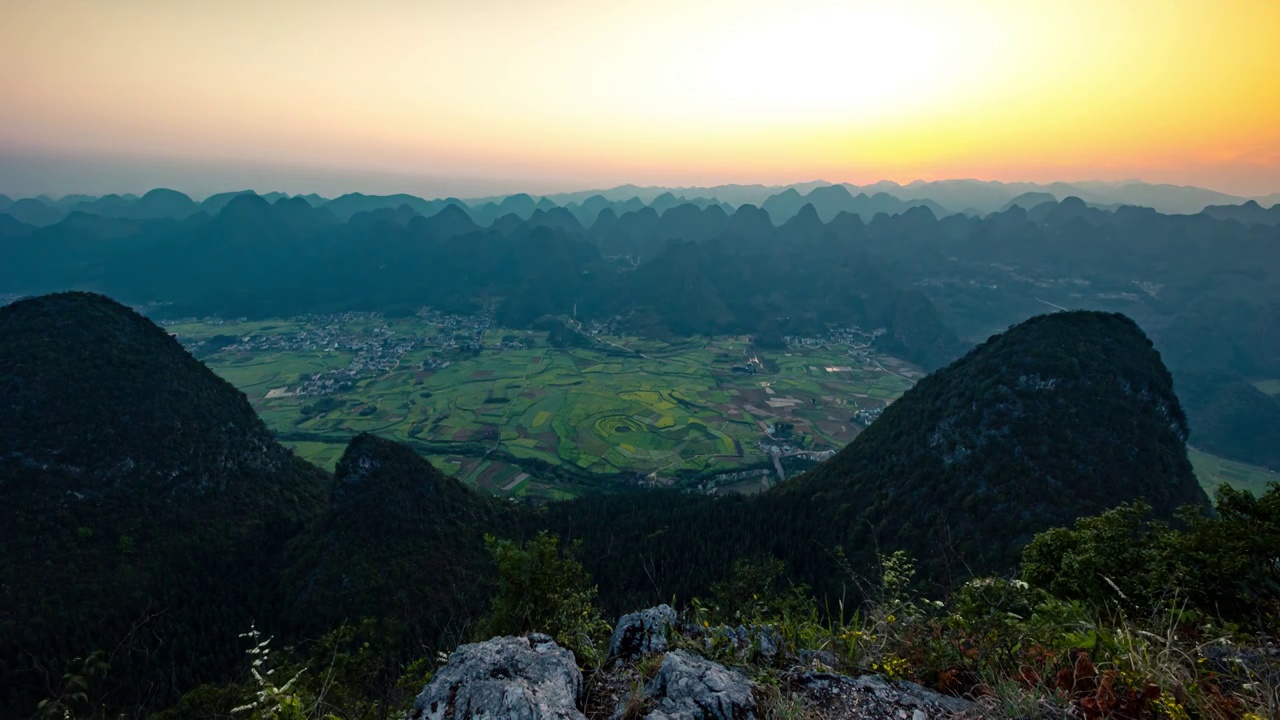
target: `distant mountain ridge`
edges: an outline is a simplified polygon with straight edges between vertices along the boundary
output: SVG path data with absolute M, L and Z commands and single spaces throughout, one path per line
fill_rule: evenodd
M 1032 192 L 1051 194 L 1058 198 L 1077 196 L 1092 204 L 1107 206 L 1134 205 L 1149 207 L 1165 213 L 1194 214 L 1213 204 L 1241 204 L 1251 198 L 1195 187 L 1139 182 L 1100 182 L 1096 181 L 1043 183 L 984 181 L 965 179 L 914 182 L 903 185 L 889 180 L 864 185 L 818 181 L 776 186 L 754 185 L 727 185 L 704 187 L 670 187 L 623 185 L 616 188 L 547 195 L 554 202 L 580 202 L 595 194 L 614 201 L 635 197 L 647 202 L 665 192 L 692 197 L 714 198 L 733 206 L 744 204 L 762 205 L 769 197 L 791 190 L 804 195 L 819 187 L 841 185 L 854 195 L 862 193 L 872 197 L 881 192 L 907 202 L 929 200 L 953 212 L 973 212 L 984 214 L 1002 209 L 1015 197 Z M 1280 201 L 1280 195 L 1254 198 L 1267 207 Z
M 1239 205 L 1212 205 L 1205 208 L 1203 213 L 1216 219 L 1237 221 L 1247 226 L 1253 226 L 1257 225 L 1272 226 L 1280 225 L 1280 201 L 1278 201 L 1269 208 L 1265 208 L 1255 200 L 1251 200 Z
M 1043 183 L 964 180 L 918 181 L 903 185 L 888 180 L 865 185 L 816 181 L 779 186 L 751 185 L 726 185 L 706 187 L 672 187 L 624 185 L 612 188 L 535 196 L 524 193 L 468 199 L 448 198 L 427 199 L 409 194 L 382 195 L 348 194 L 329 200 L 314 194 L 300 196 L 313 206 L 325 205 L 344 222 L 357 213 L 406 206 L 425 216 L 439 212 L 446 205 L 461 205 L 480 225 L 487 226 L 507 214 L 527 220 L 535 209 L 566 208 L 585 225 L 592 225 L 606 205 L 619 214 L 648 206 L 660 213 L 678 204 L 721 205 L 728 214 L 745 204 L 764 207 L 779 225 L 794 214 L 807 202 L 814 205 L 825 222 L 842 210 L 863 216 L 864 221 L 881 212 L 897 214 L 912 206 L 926 206 L 937 215 L 961 213 L 982 215 L 1008 209 L 1016 202 L 1028 209 L 1029 196 L 1044 201 L 1076 196 L 1093 205 L 1113 209 L 1122 205 L 1149 207 L 1163 213 L 1195 214 L 1213 206 L 1231 206 L 1254 202 L 1269 207 L 1280 203 L 1280 194 L 1252 199 L 1195 187 L 1135 182 L 1065 182 Z M 24 223 L 40 226 L 51 224 L 76 211 L 108 217 L 143 219 L 162 217 L 181 218 L 199 211 L 214 216 L 235 196 L 254 192 L 249 190 L 218 193 L 197 204 L 181 192 L 160 188 L 142 195 L 69 195 L 57 200 L 45 197 L 14 199 L 0 195 L 0 212 L 7 212 Z M 293 196 L 277 192 L 262 193 L 271 202 Z
M 787 317 L 793 331 L 818 331 L 831 322 L 891 329 L 897 353 L 929 365 L 951 359 L 961 348 L 943 323 L 929 321 L 929 301 L 915 302 L 923 313 L 896 313 L 898 297 L 907 291 L 884 278 L 853 244 L 834 242 L 829 232 L 838 227 L 846 238 L 861 231 L 862 222 L 853 214 L 825 225 L 811 208 L 777 227 L 764 212 L 741 208 L 732 217 L 719 205 L 674 204 L 659 215 L 652 206 L 617 215 L 606 206 L 591 227 L 584 226 L 568 208 L 542 207 L 526 196 L 494 210 L 505 213 L 486 228 L 475 221 L 461 203 L 439 203 L 440 211 L 424 217 L 406 203 L 388 209 L 361 196 L 348 196 L 316 207 L 303 198 L 282 198 L 272 204 L 259 195 L 231 196 L 215 217 L 200 212 L 180 220 L 131 221 L 137 226 L 77 213 L 48 228 L 0 223 L 0 233 L 12 239 L 0 245 L 0 290 L 30 292 L 75 288 L 103 291 L 138 302 L 164 303 L 165 313 L 249 315 L 293 314 L 342 309 L 414 310 L 425 305 L 472 313 L 491 296 L 498 322 L 523 328 L 545 316 L 572 316 L 615 323 L 620 329 L 662 337 L 710 332 L 751 332 L 774 314 Z M 750 277 L 770 288 L 772 306 L 752 300 Z
M 842 185 L 835 185 L 814 188 L 807 195 L 791 189 L 770 197 L 761 206 L 772 218 L 787 219 L 796 216 L 805 205 L 812 205 L 822 222 L 829 222 L 842 212 L 858 215 L 866 222 L 880 213 L 892 215 L 901 214 L 914 207 L 926 207 L 938 217 L 949 214 L 945 208 L 931 200 L 904 201 L 885 192 L 878 192 L 870 196 L 863 192 L 853 195 L 847 187 Z

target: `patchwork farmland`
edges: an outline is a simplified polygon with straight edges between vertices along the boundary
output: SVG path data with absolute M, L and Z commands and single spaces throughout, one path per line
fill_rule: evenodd
M 305 459 L 333 471 L 352 435 L 367 431 L 406 442 L 446 472 L 494 494 L 562 498 L 619 483 L 677 484 L 722 492 L 756 492 L 775 483 L 784 466 L 801 466 L 844 445 L 924 373 L 903 361 L 864 349 L 853 353 L 846 344 L 811 340 L 776 351 L 752 349 L 747 337 L 701 338 L 669 343 L 597 333 L 582 347 L 551 347 L 546 333 L 493 328 L 485 318 L 426 313 L 404 319 L 348 312 L 341 315 L 249 322 L 202 319 L 169 323 L 168 328 L 191 352 L 244 392 L 279 438 Z M 1275 474 L 1191 449 L 1189 454 L 1202 483 L 1210 493 L 1222 482 L 1258 493 Z
M 356 433 L 370 432 L 408 442 L 446 471 L 496 494 L 562 496 L 576 492 L 572 478 L 672 484 L 773 465 L 767 448 L 800 456 L 838 449 L 861 431 L 855 414 L 878 411 L 906 390 L 920 371 L 893 358 L 854 359 L 843 345 L 810 346 L 767 352 L 749 349 L 748 337 L 726 337 L 665 343 L 626 337 L 599 336 L 587 347 L 550 347 L 545 333 L 492 328 L 482 319 L 445 316 L 393 318 L 355 314 L 248 323 L 201 320 L 173 323 L 168 329 L 214 370 L 244 391 L 266 422 L 304 458 L 333 470 L 347 441 Z M 742 371 L 753 357 L 759 372 Z

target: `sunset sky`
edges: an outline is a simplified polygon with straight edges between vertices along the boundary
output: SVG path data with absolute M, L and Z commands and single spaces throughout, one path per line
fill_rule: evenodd
M 825 0 L 589 0 L 373 0 L 353 3 L 328 0 L 0 0 L 0 193 L 136 191 L 163 184 L 198 195 L 242 187 L 332 194 L 352 190 L 449 194 L 580 189 L 621 184 L 785 183 L 816 179 L 856 182 L 964 177 L 1001 180 L 1142 180 L 1198 185 L 1249 196 L 1280 192 L 1280 0 L 956 0 L 860 2 Z

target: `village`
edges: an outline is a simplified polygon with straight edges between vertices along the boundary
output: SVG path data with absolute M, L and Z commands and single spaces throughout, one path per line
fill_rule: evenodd
M 875 340 L 887 332 L 886 328 L 876 328 L 868 332 L 855 325 L 847 325 L 830 328 L 825 335 L 817 336 L 788 335 L 783 338 L 789 347 L 804 347 L 808 348 L 828 346 L 845 346 L 847 355 L 865 364 L 873 363 L 875 354 L 873 347 Z
M 204 348 L 210 340 L 190 340 L 178 334 L 178 339 L 192 352 L 203 349 L 229 353 L 350 353 L 352 357 L 347 366 L 303 375 L 295 387 L 275 388 L 267 393 L 267 398 L 323 396 L 352 390 L 360 380 L 396 371 L 407 353 L 429 347 L 437 351 L 418 365 L 421 370 L 435 370 L 448 367 L 454 354 L 478 352 L 485 347 L 483 339 L 492 322 L 490 318 L 480 315 L 454 315 L 432 310 L 418 312 L 423 333 L 409 334 L 393 329 L 382 315 L 375 313 L 347 312 L 335 314 L 298 316 L 286 322 L 301 328 L 293 331 L 252 333 L 220 343 L 214 348 Z M 173 321 L 170 326 L 194 323 L 216 326 L 245 324 L 245 319 L 198 318 Z M 496 350 L 524 346 L 519 341 L 505 341 L 497 344 Z

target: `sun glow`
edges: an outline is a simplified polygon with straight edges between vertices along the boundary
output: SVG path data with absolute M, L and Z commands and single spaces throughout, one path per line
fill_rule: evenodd
M 990 53 L 964 54 L 965 44 L 958 35 L 943 31 L 955 19 L 913 13 L 890 7 L 854 7 L 840 3 L 783 12 L 776 9 L 764 16 L 720 27 L 715 38 L 692 53 L 687 62 L 693 76 L 712 78 L 696 111 L 721 120 L 737 120 L 752 124 L 810 122 L 837 119 L 862 123 L 911 111 L 942 101 L 963 77 L 983 72 Z
M 571 184 L 614 182 L 784 182 L 817 177 L 861 181 L 961 175 L 1003 179 L 1116 178 L 1132 176 L 1262 189 L 1280 184 L 1279 4 L 1271 0 L 1087 0 L 1047 3 L 1007 0 L 874 2 L 727 0 L 624 2 L 477 0 L 466 3 L 390 0 L 365 4 L 233 1 L 209 4 L 49 0 L 15 3 L 0 28 L 0 150 L 43 148 L 66 154 L 212 158 L 230 162 L 316 164 L 392 172 L 558 178 Z

